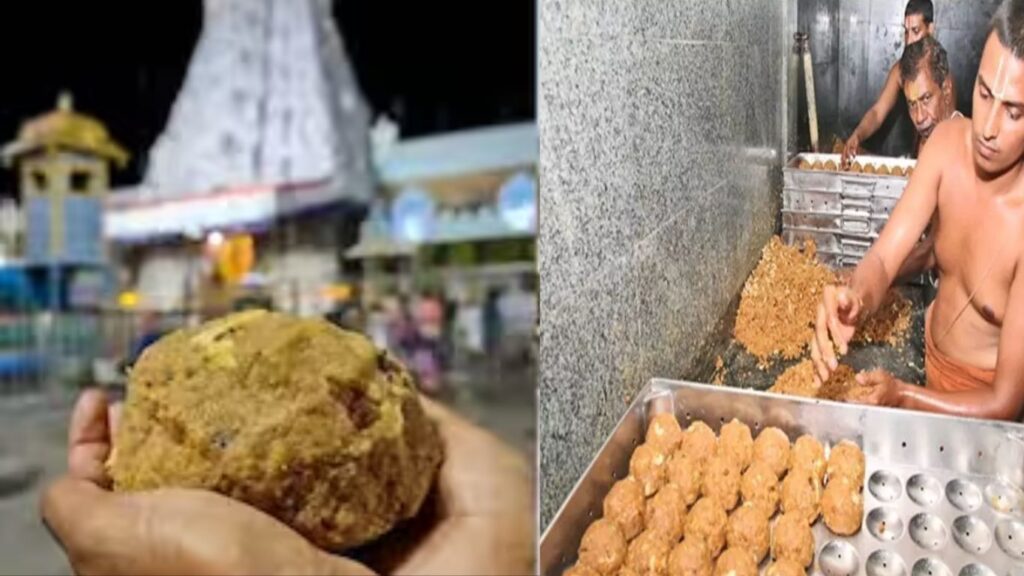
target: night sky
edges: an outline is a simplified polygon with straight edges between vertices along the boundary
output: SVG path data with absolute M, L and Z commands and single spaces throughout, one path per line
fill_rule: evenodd
M 0 47 L 6 79 L 0 92 L 0 141 L 13 139 L 22 120 L 54 108 L 57 94 L 63 87 L 75 93 L 75 108 L 104 120 L 111 132 L 134 155 L 128 170 L 115 175 L 115 185 L 138 182 L 144 169 L 145 153 L 162 129 L 184 75 L 201 26 L 202 5 L 200 0 L 34 1 L 5 2 L 0 20 Z M 503 0 L 499 2 L 401 2 L 377 0 L 334 0 L 334 13 L 364 94 L 375 114 L 386 111 L 399 122 L 404 137 L 506 122 L 527 121 L 534 119 L 535 45 L 535 2 L 531 0 Z M 3 177 L 4 193 L 13 193 L 14 180 L 8 172 Z

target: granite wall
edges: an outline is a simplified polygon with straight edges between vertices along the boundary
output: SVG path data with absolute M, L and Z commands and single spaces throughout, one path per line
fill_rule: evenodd
M 685 378 L 708 360 L 708 342 L 775 228 L 779 205 L 780 167 L 788 146 L 795 107 L 790 78 L 792 35 L 796 28 L 796 0 L 540 0 L 538 118 L 540 134 L 540 235 L 538 255 L 541 284 L 539 416 L 541 481 L 541 527 L 546 526 L 639 389 L 653 376 Z
M 819 128 L 823 145 L 829 144 L 834 136 L 846 139 L 879 95 L 889 70 L 903 52 L 903 17 L 907 0 L 799 0 L 799 29 L 809 33 L 814 69 L 816 98 L 819 115 Z M 970 2 L 934 0 L 936 36 L 948 52 L 950 67 L 957 86 L 957 108 L 970 117 L 972 92 L 982 49 L 992 15 L 999 5 L 999 0 L 975 0 Z M 900 98 L 894 111 L 873 138 L 865 144 L 871 149 L 892 156 L 908 154 L 913 145 L 913 126 L 908 117 L 904 100 Z M 800 88 L 798 123 L 801 142 L 809 142 L 802 86 Z

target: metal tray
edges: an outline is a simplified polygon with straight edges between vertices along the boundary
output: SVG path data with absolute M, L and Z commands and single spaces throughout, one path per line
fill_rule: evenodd
M 865 251 L 878 236 L 903 193 L 909 178 L 903 176 L 867 174 L 840 171 L 807 170 L 797 167 L 802 159 L 811 162 L 840 161 L 840 155 L 804 153 L 793 156 L 783 169 L 782 227 L 784 242 L 791 244 L 800 244 L 806 239 L 814 240 L 818 247 L 818 259 L 829 266 L 851 266 L 860 261 Z M 858 156 L 859 161 L 880 166 L 907 168 L 916 166 L 915 160 L 877 156 Z
M 916 167 L 916 160 L 908 158 L 903 158 L 869 155 L 857 155 L 855 160 L 863 164 L 873 164 L 877 166 L 883 165 L 889 168 L 898 167 L 905 169 Z M 786 168 L 796 168 L 801 160 L 805 159 L 812 164 L 819 161 L 823 164 L 830 160 L 839 165 L 841 158 L 841 154 L 829 153 L 800 153 L 793 156 L 787 163 Z M 813 171 L 816 172 L 825 172 L 823 171 Z M 884 175 L 879 177 L 888 177 Z M 900 178 L 898 175 L 894 178 Z M 867 176 L 875 176 L 868 174 Z
M 1024 576 L 1024 425 L 950 417 L 919 412 L 861 406 L 655 378 L 638 395 L 542 536 L 540 543 L 540 569 L 543 576 L 557 576 L 574 563 L 579 542 L 587 526 L 602 513 L 602 500 L 614 482 L 628 474 L 628 461 L 633 449 L 642 442 L 649 416 L 663 412 L 674 412 L 683 428 L 700 419 L 716 430 L 734 417 L 750 426 L 755 436 L 762 427 L 777 426 L 794 439 L 807 432 L 827 446 L 845 439 L 858 443 L 866 455 L 865 516 L 860 532 L 851 537 L 835 537 L 820 520 L 814 526 L 816 553 L 810 573 L 831 576 Z M 878 521 L 885 519 L 889 528 L 876 537 Z

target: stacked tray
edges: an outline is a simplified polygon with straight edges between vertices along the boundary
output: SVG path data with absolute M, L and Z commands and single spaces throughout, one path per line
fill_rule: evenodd
M 764 427 L 777 426 L 793 440 L 807 432 L 829 447 L 845 438 L 857 443 L 865 453 L 867 469 L 862 530 L 850 537 L 835 536 L 820 522 L 814 526 L 815 561 L 808 573 L 829 576 L 1024 576 L 1024 424 L 956 418 L 910 411 L 866 407 L 692 383 L 655 379 L 640 392 L 543 535 L 540 546 L 540 570 L 544 576 L 557 576 L 576 561 L 576 551 L 586 527 L 602 514 L 602 501 L 613 483 L 627 475 L 630 454 L 643 440 L 649 418 L 661 412 L 673 412 L 683 428 L 700 419 L 716 430 L 734 417 L 750 426 L 755 435 Z
M 886 174 L 843 171 L 824 168 L 838 166 L 841 158 L 839 154 L 818 154 L 804 153 L 793 157 L 783 170 L 783 200 L 782 219 L 783 239 L 788 244 L 800 244 L 807 238 L 815 241 L 821 261 L 833 267 L 850 266 L 859 262 L 881 230 L 906 187 L 909 178 L 903 174 L 917 166 L 914 160 L 874 156 L 858 156 L 856 161 L 862 166 L 870 166 Z

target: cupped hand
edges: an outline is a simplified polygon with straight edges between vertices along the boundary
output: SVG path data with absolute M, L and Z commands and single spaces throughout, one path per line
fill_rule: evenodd
M 524 460 L 496 439 L 431 402 L 423 401 L 428 413 L 438 422 L 447 455 L 434 491 L 417 518 L 391 532 L 377 544 L 361 551 L 365 563 L 321 551 L 280 521 L 251 506 L 210 491 L 178 488 L 128 493 L 112 493 L 104 464 L 113 447 L 111 440 L 119 418 L 119 405 L 110 406 L 101 391 L 85 391 L 76 405 L 69 428 L 68 473 L 48 487 L 41 500 L 42 519 L 65 550 L 76 574 L 262 574 L 285 573 L 357 575 L 373 574 L 366 564 L 394 574 L 507 574 L 530 573 L 533 567 L 532 495 L 529 472 Z
M 425 411 L 438 425 L 445 444 L 445 458 L 436 487 L 418 516 L 400 529 L 386 535 L 370 546 L 357 552 L 356 556 L 383 573 L 412 575 L 459 574 L 473 575 L 480 574 L 523 575 L 535 573 L 535 549 L 536 541 L 532 468 L 524 457 L 487 432 L 457 416 L 441 404 L 421 397 Z
M 877 369 L 857 374 L 856 381 L 860 386 L 851 389 L 845 400 L 852 403 L 876 406 L 895 407 L 900 405 L 900 392 L 901 382 L 885 370 Z
M 115 493 L 107 490 L 111 483 L 104 466 L 112 448 L 111 440 L 119 418 L 120 405 L 110 406 L 102 392 L 91 389 L 82 394 L 74 409 L 69 428 L 68 473 L 46 488 L 40 503 L 43 521 L 64 549 L 76 574 L 108 574 L 112 575 L 290 573 L 372 575 L 369 569 L 353 561 L 330 555 L 318 549 L 283 523 L 253 507 L 210 491 L 178 488 L 129 493 Z

